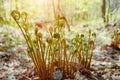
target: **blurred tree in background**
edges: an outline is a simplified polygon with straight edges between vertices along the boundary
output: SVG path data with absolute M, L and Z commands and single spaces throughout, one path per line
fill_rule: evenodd
M 1 0 L 0 3 L 0 22 L 2 22 L 5 18 L 6 17 L 4 5 L 4 0 Z
M 98 21 L 102 21 L 103 18 L 103 22 L 109 22 L 110 20 L 114 20 L 112 21 L 119 19 L 120 17 L 118 14 L 120 11 L 119 9 L 120 5 L 120 1 L 118 0 L 91 0 L 93 1 L 85 0 L 1 0 L 0 3 L 0 11 L 1 11 L 0 15 L 0 19 L 7 20 L 7 21 L 11 21 L 10 14 L 11 10 L 13 10 L 17 9 L 21 11 L 25 11 L 29 14 L 29 18 L 33 23 L 37 21 L 41 22 L 44 21 L 53 21 L 54 19 L 55 13 L 64 15 L 68 20 L 69 23 L 72 24 L 76 24 L 84 22 Z

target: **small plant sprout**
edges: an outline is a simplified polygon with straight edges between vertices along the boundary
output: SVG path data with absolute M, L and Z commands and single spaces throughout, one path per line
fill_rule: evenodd
M 113 40 L 111 45 L 115 48 L 117 48 L 115 49 L 119 48 L 120 42 L 120 32 L 117 28 L 115 31 L 114 29 L 113 36 Z

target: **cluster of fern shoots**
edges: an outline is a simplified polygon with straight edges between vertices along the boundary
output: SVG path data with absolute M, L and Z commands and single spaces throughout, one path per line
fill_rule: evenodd
M 119 28 L 116 28 L 113 33 L 113 40 L 111 45 L 115 48 L 118 49 L 120 49 L 120 32 Z
M 55 25 L 53 27 L 49 27 L 48 37 L 47 35 L 47 37 L 42 34 L 39 29 L 38 27 L 33 27 L 34 29 L 34 35 L 31 36 L 31 34 L 28 28 L 29 27 L 27 19 L 28 16 L 26 12 L 22 12 L 21 14 L 18 10 L 13 10 L 11 13 L 11 15 L 19 27 L 26 41 L 28 47 L 27 50 L 28 54 L 31 58 L 35 66 L 36 71 L 39 77 L 39 80 L 53 80 L 53 74 L 56 68 L 59 68 L 63 73 L 63 78 L 70 78 L 72 75 L 74 78 L 74 74 L 77 70 L 78 71 L 81 66 L 85 68 L 85 69 L 89 69 L 90 67 L 92 57 L 94 48 L 95 48 L 95 40 L 96 34 L 91 32 L 91 30 L 88 31 L 88 35 L 86 36 L 83 34 L 76 34 L 76 35 L 73 39 L 69 40 L 66 38 L 65 37 L 65 31 L 64 33 L 65 26 L 64 21 L 63 21 L 59 19 L 60 17 L 55 21 Z

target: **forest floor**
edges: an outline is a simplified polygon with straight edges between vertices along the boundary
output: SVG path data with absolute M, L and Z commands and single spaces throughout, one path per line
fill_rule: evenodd
M 21 32 L 17 29 L 13 27 L 7 26 L 1 27 L 0 25 L 0 80 L 34 80 L 32 79 L 37 80 L 36 74 L 34 70 L 34 66 L 31 59 L 27 56 L 26 49 L 25 41 L 23 37 L 21 36 Z M 111 47 L 106 44 L 98 47 L 98 45 L 94 51 L 91 67 L 92 70 L 91 73 L 96 79 L 94 80 L 120 80 L 120 49 L 118 50 L 115 49 Z M 92 80 L 94 79 L 89 79 L 88 76 L 80 74 L 79 80 Z M 68 80 L 70 80 L 69 78 Z

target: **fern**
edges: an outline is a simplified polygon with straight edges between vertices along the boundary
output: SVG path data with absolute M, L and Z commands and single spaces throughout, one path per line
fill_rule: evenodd
M 28 15 L 26 12 L 23 12 L 21 13 L 17 10 L 15 10 L 11 12 L 11 15 L 19 27 L 26 41 L 28 47 L 27 52 L 28 50 L 28 54 L 31 58 L 35 66 L 37 72 L 40 79 L 41 80 L 53 80 L 53 73 L 55 72 L 55 68 L 58 68 L 62 70 L 63 72 L 63 77 L 66 78 L 67 78 L 74 75 L 74 72 L 80 70 L 78 69 L 82 66 L 87 69 L 91 68 L 90 67 L 92 57 L 94 48 L 95 48 L 94 45 L 96 43 L 94 43 L 96 35 L 95 33 L 92 34 L 90 29 L 88 39 L 84 37 L 88 37 L 82 34 L 77 34 L 70 42 L 65 38 L 64 27 L 65 29 L 64 24 L 66 22 L 62 21 L 62 22 L 58 20 L 57 19 L 57 23 L 55 23 L 55 27 L 50 27 L 49 30 L 49 34 L 47 38 L 44 38 L 43 34 L 40 32 L 38 27 L 34 27 L 34 41 L 32 38 L 30 32 L 28 28 L 29 27 L 27 19 Z M 73 46 L 70 46 L 66 43 L 68 43 Z

